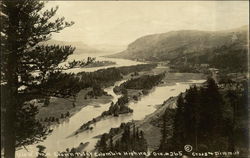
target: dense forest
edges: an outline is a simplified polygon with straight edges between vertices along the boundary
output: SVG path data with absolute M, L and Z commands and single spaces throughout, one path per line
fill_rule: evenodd
M 193 146 L 193 151 L 200 152 L 228 151 L 232 152 L 239 151 L 241 155 L 247 155 L 249 145 L 248 138 L 248 119 L 247 88 L 247 83 L 238 83 L 235 88 L 227 89 L 219 89 L 213 79 L 208 79 L 205 86 L 199 88 L 194 86 L 189 89 L 183 94 L 179 95 L 177 102 L 177 108 L 171 123 L 169 116 L 173 116 L 173 112 L 169 109 L 166 110 L 165 115 L 163 115 L 162 140 L 158 151 L 174 151 L 183 150 L 184 145 L 189 144 Z
M 118 99 L 116 103 L 111 103 L 109 108 L 108 110 L 103 112 L 100 116 L 94 118 L 86 123 L 85 123 L 74 133 L 75 135 L 85 130 L 91 130 L 94 128 L 91 125 L 101 120 L 103 117 L 108 116 L 113 116 L 117 117 L 121 114 L 131 113 L 134 111 L 127 105 L 131 99 L 138 101 L 138 97 L 134 95 L 132 96 L 129 95 L 127 88 L 134 89 L 142 90 L 143 94 L 148 94 L 144 91 L 151 89 L 152 88 L 160 82 L 165 75 L 165 73 L 160 73 L 162 74 L 154 75 L 144 75 L 137 78 L 131 79 L 125 82 L 120 86 L 119 87 L 115 87 L 114 90 L 116 93 L 121 92 L 122 96 Z M 92 97 L 100 95 L 107 95 L 99 86 L 95 86 L 95 89 L 94 87 L 92 92 L 91 90 L 90 93 Z M 121 68 L 126 71 L 122 74 L 126 74 L 130 72 L 130 70 L 134 70 L 133 69 Z M 145 69 L 145 67 L 138 66 L 141 68 Z M 145 90 L 145 86 L 142 85 L 147 84 L 146 88 Z M 139 85 L 137 86 L 130 87 L 133 85 Z M 141 94 L 140 91 L 139 94 Z M 137 68 L 139 67 L 134 67 Z
M 119 86 L 114 87 L 113 91 L 116 93 L 122 93 L 122 95 L 115 104 L 111 103 L 109 110 L 102 113 L 102 116 L 109 115 L 119 116 L 119 114 L 121 114 L 133 112 L 133 110 L 129 108 L 126 104 L 129 103 L 130 99 L 131 98 L 137 101 L 138 100 L 138 96 L 134 95 L 131 97 L 131 94 L 128 94 L 128 89 L 143 90 L 149 90 L 151 89 L 158 84 L 162 80 L 165 75 L 165 73 L 160 73 L 162 74 L 154 75 L 144 75 L 137 78 L 133 78 L 123 83 Z
M 129 122 L 127 123 L 123 123 L 117 128 L 112 128 L 109 133 L 106 133 L 102 135 L 96 146 L 97 151 L 103 153 L 108 153 L 112 152 L 117 153 L 121 153 L 121 155 L 119 156 L 114 156 L 108 155 L 104 157 L 127 157 L 125 158 L 134 157 L 146 157 L 142 155 L 145 155 L 145 151 L 147 151 L 147 143 L 145 138 L 144 137 L 144 132 L 142 131 L 137 127 L 136 127 L 134 122 Z M 127 155 L 124 153 L 128 153 L 130 152 L 134 152 L 141 153 L 141 155 L 131 155 Z
M 116 93 L 121 92 L 122 96 L 118 99 L 116 103 L 112 102 L 111 103 L 109 109 L 105 111 L 99 116 L 94 118 L 86 123 L 85 123 L 75 132 L 74 133 L 75 135 L 79 133 L 80 132 L 87 130 L 91 130 L 94 128 L 90 126 L 99 121 L 103 118 L 107 116 L 112 116 L 117 117 L 121 114 L 133 113 L 133 108 L 132 110 L 129 106 L 128 108 L 128 103 L 133 100 L 138 101 L 138 96 L 134 94 L 133 95 L 129 94 L 127 88 L 139 90 L 138 94 L 142 95 L 141 94 L 141 89 L 143 94 L 147 94 L 145 91 L 152 88 L 160 82 L 165 75 L 165 73 L 160 73 L 162 74 L 154 75 L 144 75 L 137 78 L 131 79 L 125 82 L 118 87 L 115 87 L 114 90 Z M 94 90 L 96 89 L 100 89 L 100 87 L 96 87 L 98 88 L 93 88 L 93 91 L 90 91 L 92 96 L 93 95 L 94 95 Z M 145 83 L 143 84 L 148 84 L 147 89 L 141 85 L 141 82 Z M 140 85 L 136 87 L 130 87 L 131 84 L 138 84 Z M 102 90 L 98 90 L 102 93 L 99 94 L 105 95 L 107 95 L 104 91 L 104 94 L 103 94 Z M 98 93 L 96 95 L 100 93 L 95 92 L 96 93 Z
M 108 110 L 103 112 L 102 115 L 103 116 L 111 115 L 115 116 L 119 116 L 119 114 L 132 113 L 133 111 L 132 109 L 127 106 L 127 104 L 129 101 L 128 96 L 126 95 L 122 95 L 124 96 L 121 96 L 115 104 L 112 102 Z
M 50 76 L 48 80 L 40 85 L 39 88 L 43 89 L 43 92 L 47 95 L 48 95 L 52 92 L 54 96 L 71 96 L 72 93 L 75 94 L 80 91 L 79 90 L 91 87 L 95 88 L 94 89 L 94 93 L 90 94 L 93 98 L 94 96 L 92 95 L 98 95 L 103 92 L 97 92 L 98 90 L 101 91 L 101 88 L 104 87 L 110 86 L 114 84 L 114 82 L 118 81 L 122 79 L 124 74 L 125 75 L 134 72 L 144 71 L 145 70 L 149 70 L 157 66 L 155 65 L 157 64 L 143 64 L 139 65 L 125 67 L 121 67 L 117 68 L 114 67 L 106 69 L 102 69 L 94 72 L 81 72 L 77 74 L 69 73 L 55 72 L 50 74 Z M 60 94 L 56 94 L 56 91 L 60 91 Z
M 140 64 L 142 65 L 127 66 L 115 68 L 115 67 L 104 69 L 98 70 L 94 72 L 81 72 L 77 74 L 81 80 L 82 81 L 82 85 L 86 87 L 89 87 L 97 84 L 101 86 L 101 87 L 110 85 L 114 84 L 114 82 L 122 79 L 124 74 L 125 75 L 126 75 L 133 72 L 138 72 L 143 71 L 150 70 L 157 66 L 156 64 Z
M 109 94 L 105 91 L 98 85 L 94 85 L 91 91 L 90 91 L 85 95 L 85 99 L 89 98 L 93 98 L 98 99 L 96 98 L 104 95 L 108 96 Z
M 209 67 L 214 67 L 219 69 L 227 73 L 242 72 L 247 72 L 247 60 L 248 50 L 246 46 L 240 43 L 235 42 L 229 45 L 223 45 L 219 47 L 212 48 L 203 50 L 202 52 L 196 53 L 192 53 L 184 55 L 179 56 L 174 59 L 170 60 L 170 64 L 172 68 L 176 69 L 181 72 L 206 72 L 206 67 L 203 69 L 201 65 L 209 64 Z
M 105 157 L 109 158 L 110 157 L 117 158 L 121 157 L 130 158 L 134 157 L 137 158 L 145 158 L 145 155 L 147 155 L 147 142 L 144 136 L 144 132 L 142 131 L 137 127 L 136 126 L 134 122 L 129 122 L 127 123 L 121 123 L 120 127 L 115 128 L 111 128 L 109 132 L 101 135 L 100 138 L 95 147 L 96 152 L 95 157 Z M 67 157 L 74 158 L 79 157 L 84 158 L 91 157 L 89 153 L 81 150 L 80 148 L 84 146 L 83 142 L 77 148 L 70 148 L 72 149 L 67 148 L 66 151 L 60 152 L 58 154 L 58 158 L 69 158 Z M 42 148 L 39 152 L 42 156 L 38 158 L 45 158 L 46 153 L 44 152 L 45 148 Z M 87 144 L 89 143 L 85 143 L 85 146 Z
M 138 65 L 126 67 L 112 68 L 105 69 L 99 70 L 95 72 L 82 72 L 78 74 L 68 73 L 64 73 L 60 71 L 55 71 L 50 74 L 47 80 L 45 80 L 38 85 L 32 87 L 28 87 L 20 91 L 20 95 L 23 95 L 25 93 L 32 93 L 32 95 L 28 95 L 22 96 L 25 100 L 40 99 L 44 101 L 44 106 L 48 106 L 50 96 L 59 97 L 76 97 L 77 93 L 82 89 L 89 88 L 93 89 L 87 93 L 86 98 L 94 98 L 98 97 L 102 95 L 108 95 L 102 88 L 111 85 L 115 82 L 122 79 L 124 75 L 135 72 L 140 71 L 149 70 L 157 66 L 154 64 L 141 64 L 143 65 Z M 17 117 L 20 121 L 16 126 L 17 131 L 16 135 L 18 139 L 22 140 L 26 137 L 25 133 L 30 135 L 31 137 L 36 134 L 41 133 L 41 134 L 46 133 L 46 135 L 51 132 L 44 127 L 44 123 L 48 124 L 52 122 L 57 122 L 58 124 L 60 118 L 67 118 L 70 116 L 69 112 L 64 112 L 59 119 L 53 116 L 38 120 L 35 119 L 38 112 L 38 108 L 31 104 L 26 104 L 21 108 L 17 111 Z M 29 120 L 19 119 L 29 114 Z M 33 141 L 28 140 L 28 142 L 24 141 L 21 143 L 28 144 L 34 143 Z M 1 85 L 1 89 L 4 90 L 6 89 L 6 85 Z M 5 108 L 5 104 L 4 102 L 2 108 Z M 132 109 L 127 109 L 130 111 Z M 44 99 L 44 95 L 46 98 Z
M 119 86 L 114 87 L 114 91 L 115 93 L 119 93 L 126 94 L 127 93 L 127 89 L 144 90 L 149 90 L 153 88 L 155 86 L 160 83 L 161 80 L 165 77 L 165 73 L 160 73 L 162 74 L 154 75 L 145 75 L 135 78 L 133 78 L 123 83 Z
M 165 73 L 161 73 L 163 74 L 155 75 L 145 75 L 138 78 L 134 78 L 127 81 L 122 84 L 121 87 L 123 87 L 127 89 L 147 89 L 147 90 L 151 89 L 161 81 L 165 75 Z
M 200 87 L 193 86 L 185 92 L 180 94 L 177 99 L 177 109 L 166 109 L 163 115 L 159 117 L 159 119 L 155 124 L 161 128 L 161 139 L 159 147 L 156 153 L 168 153 L 171 151 L 183 151 L 182 154 L 186 155 L 190 155 L 193 152 L 201 153 L 208 152 L 213 153 L 219 151 L 225 151 L 233 154 L 239 151 L 240 156 L 246 156 L 248 151 L 249 144 L 248 139 L 248 134 L 249 130 L 247 125 L 248 121 L 247 86 L 247 82 L 239 82 L 230 88 L 219 88 L 213 79 L 209 78 L 204 85 Z M 145 157 L 147 154 L 147 142 L 143 131 L 139 130 L 135 122 L 131 122 L 127 123 L 123 123 L 117 128 L 112 128 L 109 132 L 102 135 L 96 146 L 96 150 L 99 152 L 100 156 L 111 157 L 138 157 Z M 188 144 L 194 148 L 191 153 L 185 152 L 183 147 Z M 130 155 L 124 155 L 124 153 L 130 153 Z M 139 152 L 142 155 L 138 155 Z

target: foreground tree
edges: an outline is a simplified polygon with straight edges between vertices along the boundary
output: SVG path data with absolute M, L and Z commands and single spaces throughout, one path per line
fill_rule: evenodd
M 1 8 L 1 50 L 1 91 L 5 94 L 1 96 L 4 101 L 1 111 L 4 116 L 4 145 L 3 143 L 4 155 L 7 158 L 15 158 L 15 147 L 23 146 L 43 140 L 48 132 L 39 122 L 35 120 L 35 115 L 38 111 L 36 107 L 32 105 L 31 100 L 41 98 L 46 98 L 50 96 L 68 97 L 75 94 L 79 91 L 78 80 L 74 82 L 72 77 L 71 84 L 56 84 L 56 86 L 50 83 L 58 81 L 63 82 L 61 70 L 58 65 L 66 60 L 69 55 L 73 53 L 74 49 L 70 46 L 43 45 L 45 41 L 49 40 L 53 33 L 57 33 L 67 27 L 71 26 L 74 22 L 65 22 L 63 18 L 58 18 L 53 21 L 52 18 L 56 13 L 58 7 L 43 11 L 45 3 L 41 1 L 33 0 L 26 0 L 18 1 L 4 0 L 0 2 Z M 63 89 L 60 85 L 64 85 Z
M 159 151 L 175 151 L 182 150 L 184 145 L 188 144 L 194 146 L 193 151 L 199 152 L 214 151 L 227 151 L 231 152 L 240 151 L 241 157 L 248 154 L 249 144 L 247 140 L 249 131 L 248 124 L 249 117 L 247 108 L 248 106 L 247 102 L 248 88 L 246 83 L 236 83 L 231 89 L 225 88 L 219 89 L 217 85 L 213 79 L 209 78 L 204 86 L 198 87 L 194 86 L 187 90 L 184 95 L 179 95 L 177 102 L 177 109 L 175 109 L 175 113 L 171 118 L 171 113 L 165 113 L 162 117 L 163 120 L 162 137 L 161 143 L 159 147 Z M 171 127 L 172 124 L 173 126 L 169 132 L 166 127 Z M 165 125 L 169 122 L 169 126 Z M 174 123 L 171 123 L 172 119 Z M 190 154 L 189 152 L 184 154 Z

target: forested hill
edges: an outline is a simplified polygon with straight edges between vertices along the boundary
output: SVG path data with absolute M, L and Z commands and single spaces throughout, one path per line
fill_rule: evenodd
M 184 56 L 190 54 L 201 54 L 204 50 L 220 48 L 221 47 L 230 45 L 234 43 L 238 43 L 238 45 L 242 46 L 246 45 L 247 38 L 248 26 L 242 26 L 242 27 L 229 30 L 221 31 L 205 31 L 191 30 L 171 31 L 166 33 L 149 35 L 140 38 L 129 44 L 126 50 L 122 52 L 109 56 L 112 57 L 133 59 L 158 60 L 171 60 L 175 59 L 180 56 Z

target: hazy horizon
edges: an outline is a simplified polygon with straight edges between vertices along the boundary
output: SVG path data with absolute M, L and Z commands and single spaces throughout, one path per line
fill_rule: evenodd
M 49 1 L 46 5 L 47 9 L 58 5 L 59 9 L 57 13 L 59 17 L 64 16 L 67 21 L 72 21 L 76 22 L 73 26 L 62 31 L 58 34 L 53 34 L 53 39 L 55 40 L 73 42 L 82 42 L 88 45 L 127 45 L 142 36 L 151 34 L 164 33 L 169 31 L 184 30 L 198 30 L 211 31 L 226 30 L 248 25 L 249 10 L 248 1 L 187 1 L 189 2 L 173 1 L 115 1 L 70 1 Z

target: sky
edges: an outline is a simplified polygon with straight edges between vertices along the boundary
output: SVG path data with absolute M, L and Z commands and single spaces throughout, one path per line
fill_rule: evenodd
M 249 8 L 248 1 L 166 1 L 89 1 L 50 1 L 46 4 L 46 8 L 50 8 L 54 6 L 60 6 L 56 16 L 60 17 L 64 16 L 67 21 L 73 21 L 76 23 L 69 28 L 65 29 L 58 34 L 53 35 L 53 39 L 64 41 L 79 41 L 91 45 L 126 45 L 132 42 L 138 38 L 148 34 L 163 33 L 168 31 L 194 29 L 197 30 L 208 30 L 212 31 L 229 29 L 238 27 L 249 24 Z

